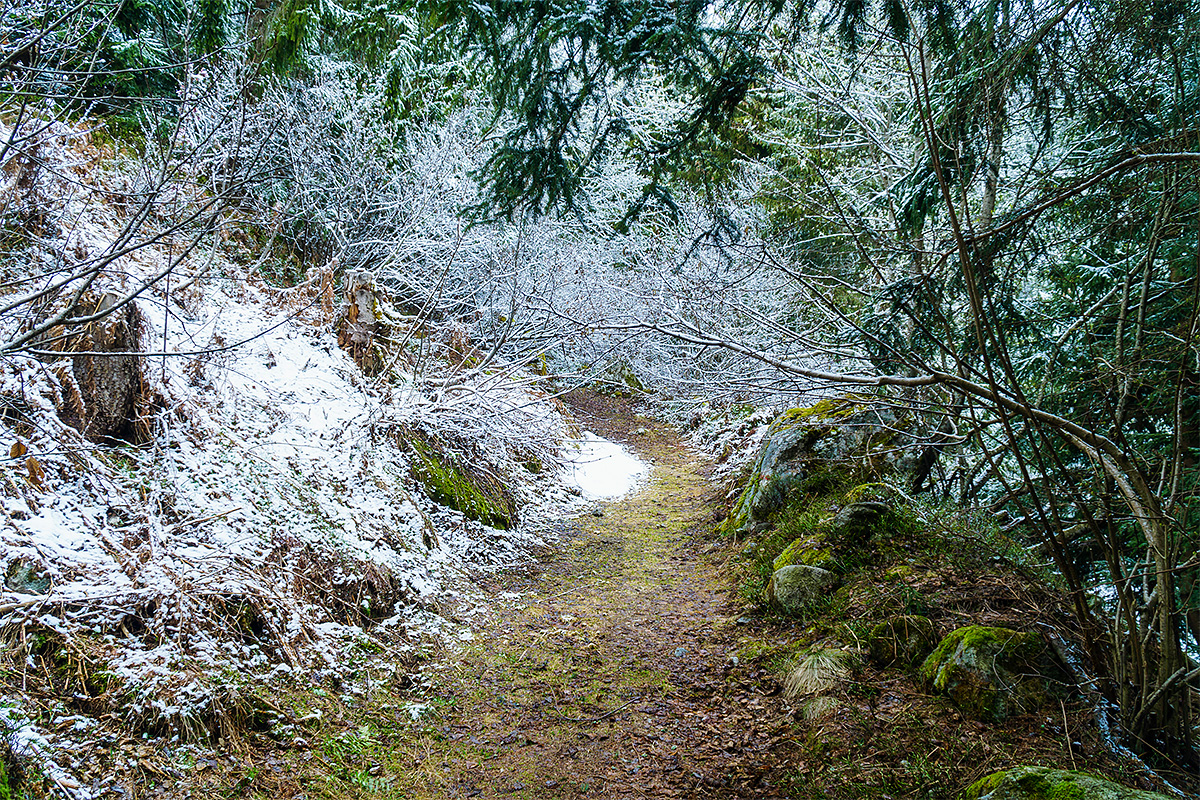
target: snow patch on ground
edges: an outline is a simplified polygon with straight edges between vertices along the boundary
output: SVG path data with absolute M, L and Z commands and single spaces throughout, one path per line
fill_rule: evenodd
M 570 442 L 565 451 L 566 466 L 564 470 L 564 481 L 577 488 L 586 500 L 608 500 L 623 497 L 639 485 L 648 474 L 649 465 L 619 444 L 602 438 L 591 432 L 585 432 L 581 438 Z

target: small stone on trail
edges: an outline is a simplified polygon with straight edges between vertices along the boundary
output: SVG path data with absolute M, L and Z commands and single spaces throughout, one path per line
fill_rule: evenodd
M 596 508 L 591 512 L 593 516 L 599 518 L 605 515 L 604 511 L 600 508 Z

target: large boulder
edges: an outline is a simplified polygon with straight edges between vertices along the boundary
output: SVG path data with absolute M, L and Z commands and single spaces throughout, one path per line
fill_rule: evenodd
M 773 608 L 781 613 L 796 616 L 802 616 L 808 607 L 837 587 L 839 580 L 835 573 L 821 568 L 804 565 L 792 565 L 776 570 L 769 583 L 767 590 L 768 601 Z
M 871 631 L 867 638 L 867 644 L 872 660 L 883 666 L 897 664 L 909 667 L 922 662 L 938 643 L 935 627 L 927 617 L 916 615 L 899 615 L 880 622 Z
M 835 486 L 846 478 L 849 470 L 858 470 L 866 480 L 903 469 L 911 458 L 897 440 L 906 436 L 897 430 L 902 427 L 893 413 L 885 409 L 867 409 L 853 400 L 825 400 L 810 408 L 795 408 L 781 414 L 768 429 L 745 486 L 723 528 L 726 533 L 741 536 L 765 530 L 771 515 L 783 507 L 794 492 L 819 492 Z
M 997 627 L 970 626 L 957 629 L 945 637 L 923 663 L 920 672 L 924 681 L 936 691 L 948 697 L 960 711 L 977 720 L 994 722 L 1003 720 L 1014 714 L 1034 710 L 1042 705 L 1051 695 L 1052 681 L 1061 682 L 1064 676 L 1051 651 L 1039 635 Z
M 1167 795 L 1128 788 L 1110 781 L 1084 773 L 1030 766 L 1014 768 L 996 773 L 981 779 L 969 787 L 963 795 L 964 800 L 1166 800 Z

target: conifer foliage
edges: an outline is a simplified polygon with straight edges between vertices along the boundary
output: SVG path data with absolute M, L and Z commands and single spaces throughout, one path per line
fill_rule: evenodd
M 616 2 L 496 0 L 492 2 L 446 2 L 429 4 L 443 24 L 442 33 L 467 47 L 487 76 L 486 85 L 504 129 L 503 141 L 482 172 L 492 195 L 490 212 L 510 220 L 523 213 L 541 214 L 557 207 L 573 209 L 588 205 L 582 190 L 604 157 L 614 151 L 634 155 L 646 182 L 635 206 L 673 205 L 668 176 L 706 133 L 722 131 L 764 69 L 760 27 L 779 13 L 782 2 L 751 3 L 727 8 L 698 0 Z M 662 78 L 689 100 L 678 116 L 651 136 L 639 136 L 629 117 L 630 92 L 642 78 Z

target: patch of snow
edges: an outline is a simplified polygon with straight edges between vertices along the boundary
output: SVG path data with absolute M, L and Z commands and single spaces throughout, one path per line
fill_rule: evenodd
M 569 441 L 565 451 L 567 464 L 564 470 L 564 482 L 578 489 L 582 497 L 588 500 L 604 500 L 617 499 L 626 495 L 635 488 L 648 474 L 649 465 L 619 444 L 603 438 L 591 432 L 585 432 L 581 439 Z
M 414 722 L 424 715 L 429 712 L 432 707 L 431 704 L 422 702 L 409 702 L 401 706 L 410 716 Z

